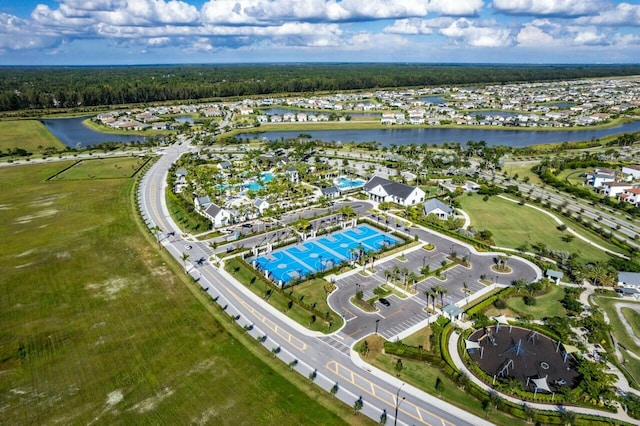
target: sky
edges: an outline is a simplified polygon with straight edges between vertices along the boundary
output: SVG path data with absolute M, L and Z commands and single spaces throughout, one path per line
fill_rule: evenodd
M 115 65 L 201 63 L 363 62 L 462 63 L 640 63 L 640 0 L 618 1 L 592 0 L 142 0 L 1 0 L 0 5 L 0 65 Z

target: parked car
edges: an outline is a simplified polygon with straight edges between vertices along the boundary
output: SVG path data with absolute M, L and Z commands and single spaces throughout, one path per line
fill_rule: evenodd
M 389 307 L 390 305 L 390 303 L 388 299 L 384 298 L 381 298 L 377 300 L 383 305 Z

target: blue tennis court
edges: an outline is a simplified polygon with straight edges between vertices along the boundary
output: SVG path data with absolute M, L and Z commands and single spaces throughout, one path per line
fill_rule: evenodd
M 300 278 L 312 273 L 329 269 L 342 262 L 353 260 L 358 252 L 363 251 L 367 253 L 379 250 L 384 247 L 395 245 L 401 240 L 367 225 L 359 225 L 355 228 L 338 231 L 332 234 L 298 244 L 282 248 L 254 259 L 256 267 L 276 283 L 282 281 L 283 285 L 295 279 Z

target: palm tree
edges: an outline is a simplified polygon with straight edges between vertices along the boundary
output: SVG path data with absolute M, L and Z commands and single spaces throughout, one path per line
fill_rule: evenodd
M 448 293 L 448 289 L 441 287 L 440 295 L 441 305 L 443 307 L 444 307 L 443 300 L 443 296 Z
M 403 277 L 404 290 L 406 291 L 407 283 L 407 278 L 408 272 L 409 274 L 408 268 L 404 267 L 406 268 L 402 268 L 401 272 Z
M 435 300 L 436 294 L 434 290 L 431 288 L 429 288 L 425 290 L 425 294 L 427 298 L 427 307 L 428 309 L 429 301 L 430 300 L 436 301 Z M 435 312 L 435 302 L 433 305 L 433 309 Z
M 187 266 L 187 262 L 190 256 L 188 253 L 184 253 L 184 251 L 181 256 L 185 270 L 185 274 L 188 273 Z
M 442 294 L 440 293 L 444 290 L 442 286 L 436 285 L 437 286 L 433 286 L 432 289 L 433 290 L 435 294 L 434 299 L 435 299 L 435 296 L 440 295 Z M 435 300 L 434 301 L 434 311 L 435 309 Z
M 414 272 L 410 272 L 407 278 L 410 283 L 415 285 L 416 283 L 417 285 L 418 278 L 417 274 Z

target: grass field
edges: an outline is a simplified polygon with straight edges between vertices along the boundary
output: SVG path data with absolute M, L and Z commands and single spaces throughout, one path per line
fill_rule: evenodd
M 20 148 L 24 149 L 29 152 L 36 154 L 43 148 L 50 147 L 60 150 L 66 149 L 66 146 L 60 141 L 40 122 L 36 120 L 13 120 L 11 121 L 0 121 L 0 150 L 5 151 L 9 149 Z
M 63 172 L 57 175 L 54 180 L 102 179 L 121 178 L 130 178 L 146 163 L 147 159 L 139 157 L 119 157 L 115 158 L 82 160 Z
M 485 413 L 482 409 L 481 402 L 469 395 L 437 368 L 432 366 L 428 363 L 407 359 L 402 359 L 403 368 L 399 379 L 427 392 L 480 417 L 485 419 Z M 377 336 L 370 336 L 365 339 L 369 347 L 369 354 L 363 360 L 390 374 L 396 375 L 395 366 L 397 357 L 382 353 L 384 339 Z M 494 410 L 491 414 L 491 422 L 497 425 L 514 425 L 514 419 Z M 443 392 L 436 391 L 435 384 L 438 377 L 443 381 Z
M 630 352 L 636 355 L 626 355 L 624 365 L 627 369 L 634 377 L 636 382 L 640 383 L 640 360 L 635 357 L 640 356 L 640 346 L 636 344 L 635 340 L 629 335 L 615 307 L 615 303 L 633 303 L 640 306 L 640 303 L 634 303 L 627 299 L 614 298 L 603 296 L 597 296 L 593 299 L 599 307 L 605 311 L 610 322 L 611 327 L 611 331 L 616 341 L 626 348 Z M 640 317 L 634 312 L 633 316 L 629 315 L 631 325 L 637 336 L 640 329 Z M 628 315 L 631 310 L 623 308 L 621 310 L 623 315 Z
M 521 291 L 521 295 L 515 295 L 506 300 L 507 306 L 521 315 L 525 314 L 530 315 L 535 319 L 541 319 L 548 317 L 560 316 L 562 317 L 566 316 L 566 312 L 560 301 L 564 296 L 564 287 L 554 285 L 550 287 L 550 291 L 542 296 L 536 297 L 536 306 L 528 306 L 524 303 L 522 295 L 523 296 L 528 293 L 524 290 Z
M 131 196 L 134 179 L 51 181 L 44 180 L 72 162 L 0 168 L 0 230 L 4 238 L 0 248 L 0 388 L 0 423 L 5 424 L 308 424 L 337 424 L 366 423 L 364 416 L 355 417 L 351 408 L 336 403 L 328 394 L 290 370 L 240 330 L 217 306 L 204 302 L 196 287 L 187 282 L 180 265 L 163 252 L 158 252 L 152 236 L 141 234 Z
M 596 261 L 608 259 L 605 253 L 578 238 L 574 238 L 570 243 L 562 240 L 563 233 L 557 229 L 558 224 L 549 216 L 537 210 L 527 206 L 521 206 L 516 203 L 497 197 L 490 197 L 488 201 L 483 201 L 481 196 L 475 194 L 471 196 L 463 196 L 459 198 L 462 209 L 470 215 L 472 225 L 478 229 L 489 229 L 493 234 L 493 239 L 496 245 L 515 249 L 526 242 L 530 245 L 542 242 L 550 249 L 577 253 L 582 261 Z M 617 247 L 611 244 L 594 234 L 587 237 L 596 243 L 613 251 L 620 251 Z M 570 225 L 575 230 L 584 234 L 583 229 L 579 229 L 574 225 Z
M 528 177 L 530 183 L 539 185 L 543 183 L 538 176 L 538 175 L 531 171 L 531 169 L 537 161 L 535 161 L 525 165 L 505 163 L 503 170 L 509 174 L 512 178 L 516 173 L 518 176 L 518 181 L 522 182 L 525 177 Z

